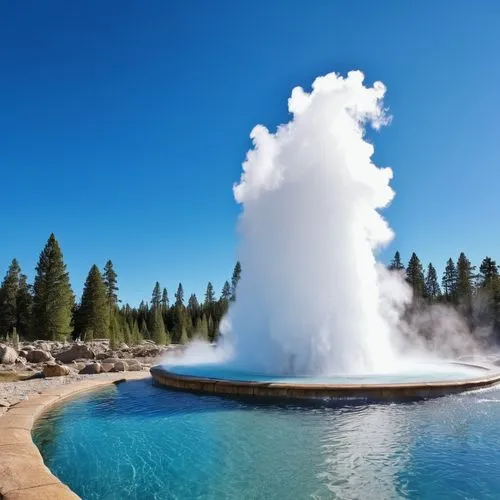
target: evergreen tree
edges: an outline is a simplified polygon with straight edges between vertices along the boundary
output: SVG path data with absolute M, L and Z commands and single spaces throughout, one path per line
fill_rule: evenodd
M 101 275 L 97 266 L 95 264 L 91 267 L 84 286 L 79 314 L 80 314 L 80 324 L 84 331 L 89 330 L 93 331 L 94 338 L 109 338 L 110 334 L 110 326 L 114 327 L 115 341 L 118 342 L 118 331 L 119 329 L 114 311 L 110 313 L 106 291 L 106 288 Z
M 453 302 L 456 300 L 457 280 L 457 271 L 454 262 L 450 257 L 447 262 L 443 275 L 442 282 L 442 286 L 446 299 Z
M 230 285 L 228 281 L 225 281 L 225 282 L 222 289 L 221 296 L 221 300 L 225 301 L 229 301 L 231 297 L 231 289 Z
M 7 334 L 11 333 L 17 324 L 18 313 L 17 308 L 17 300 L 20 283 L 21 269 L 16 259 L 13 259 L 9 267 L 0 289 L 0 333 Z
M 109 334 L 108 334 L 110 341 L 110 347 L 113 351 L 119 348 L 123 339 L 123 337 L 117 315 L 113 310 L 109 319 L 109 326 L 108 330 Z M 106 310 L 106 304 L 103 309 Z M 100 337 L 99 333 L 96 334 Z
M 159 309 L 161 305 L 162 294 L 161 290 L 160 283 L 157 281 L 153 289 L 151 303 L 152 309 Z
M 144 319 L 141 324 L 140 331 L 140 336 L 144 339 L 149 339 L 150 337 L 150 335 L 147 324 L 147 321 Z
M 25 338 L 29 335 L 30 329 L 33 300 L 32 293 L 32 287 L 27 283 L 27 279 L 24 274 L 20 274 L 19 286 L 18 289 L 16 302 L 17 314 L 17 329 L 20 335 Z
M 425 280 L 425 296 L 432 301 L 440 297 L 441 297 L 441 290 L 438 281 L 436 270 L 432 264 L 433 263 L 429 263 Z
M 414 293 L 414 297 L 423 297 L 425 285 L 423 268 L 421 263 L 417 255 L 413 252 L 408 264 L 406 271 L 406 279 L 408 283 L 412 286 Z
M 200 338 L 202 340 L 206 340 L 207 342 L 209 337 L 208 326 L 208 322 L 206 317 L 204 313 L 201 318 L 202 319 L 199 319 L 195 327 L 196 337 Z
M 104 268 L 103 279 L 106 290 L 106 295 L 109 306 L 112 307 L 117 306 L 118 302 L 118 297 L 117 293 L 119 289 L 117 285 L 117 273 L 114 271 L 112 261 L 108 260 Z
M 175 295 L 175 306 L 184 306 L 184 294 L 183 287 L 181 283 L 179 283 L 177 291 Z
M 394 256 L 394 257 L 388 267 L 389 270 L 402 271 L 406 270 L 405 269 L 404 265 L 402 263 L 399 250 L 398 252 L 397 250 Z
M 169 307 L 169 301 L 168 292 L 166 288 L 163 288 L 161 303 L 163 311 L 166 311 Z
M 151 310 L 150 331 L 152 339 L 157 345 L 166 345 L 169 341 L 165 328 L 161 311 L 161 307 L 156 307 Z
M 205 295 L 205 299 L 204 304 L 205 308 L 209 308 L 215 301 L 215 297 L 214 288 L 211 282 L 208 282 L 208 283 Z
M 483 287 L 483 288 L 487 287 L 497 279 L 499 275 L 498 270 L 498 266 L 494 260 L 489 257 L 485 257 L 482 262 L 479 269 L 479 286 Z
M 457 283 L 456 288 L 457 298 L 463 309 L 465 314 L 470 318 L 472 311 L 472 297 L 473 293 L 475 276 L 474 273 L 475 268 L 462 251 L 457 261 Z
M 60 248 L 55 236 L 51 234 L 46 245 L 40 255 L 35 277 L 33 302 L 32 325 L 33 336 L 53 340 L 65 339 L 71 331 L 72 312 L 74 297 L 70 285 L 69 278 Z
M 188 305 L 187 307 L 190 312 L 195 313 L 197 314 L 200 308 L 199 303 L 195 294 L 191 294 L 188 301 Z
M 143 337 L 140 331 L 138 324 L 136 320 L 134 320 L 132 324 L 131 333 L 131 338 L 132 336 L 131 344 L 136 345 L 140 344 L 143 339 Z
M 237 261 L 234 268 L 231 280 L 231 299 L 229 300 L 235 301 L 236 297 L 236 289 L 241 277 L 241 265 L 239 261 Z

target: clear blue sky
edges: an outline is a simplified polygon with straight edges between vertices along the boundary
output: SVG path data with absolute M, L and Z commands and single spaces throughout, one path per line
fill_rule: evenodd
M 500 260 L 500 168 L 499 159 L 500 3 L 493 1 L 352 2 L 348 1 L 128 1 L 24 1 L 3 2 L 0 14 L 0 214 L 3 237 L 0 246 L 0 270 L 2 277 L 12 257 L 16 257 L 31 280 L 40 250 L 53 230 L 61 244 L 74 289 L 79 295 L 90 265 L 112 259 L 118 272 L 121 298 L 132 303 L 149 297 L 156 279 L 172 293 L 181 280 L 187 292 L 203 293 L 207 280 L 212 280 L 218 292 L 233 270 L 237 243 L 235 225 L 239 209 L 232 197 L 232 183 L 238 180 L 252 127 L 259 122 L 272 128 L 287 119 L 286 101 L 294 85 L 309 86 L 316 75 L 361 68 L 369 81 L 381 80 L 388 86 L 387 102 L 394 122 L 376 136 L 376 163 L 394 168 L 397 198 L 385 214 L 398 235 L 394 244 L 381 256 L 386 260 L 398 247 L 406 260 L 414 249 L 426 264 L 430 259 L 441 269 L 445 260 L 464 250 L 476 264 L 487 254 Z

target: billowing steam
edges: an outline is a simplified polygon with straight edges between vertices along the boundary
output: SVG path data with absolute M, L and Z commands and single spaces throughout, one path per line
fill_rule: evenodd
M 241 241 L 239 255 L 243 270 L 236 301 L 229 314 L 230 334 L 234 349 L 234 362 L 239 368 L 267 373 L 294 373 L 317 374 L 385 371 L 395 358 L 391 334 L 396 309 L 383 302 L 378 268 L 374 254 L 375 250 L 390 241 L 394 234 L 378 211 L 390 203 L 395 195 L 389 184 L 393 174 L 389 168 L 379 168 L 372 161 L 374 149 L 364 136 L 367 124 L 377 129 L 389 122 L 383 106 L 385 87 L 379 82 L 365 87 L 362 72 L 353 71 L 344 78 L 334 73 L 315 79 L 310 93 L 295 87 L 288 102 L 291 120 L 272 133 L 260 124 L 250 132 L 254 147 L 247 154 L 240 183 L 234 187 L 235 199 L 244 206 L 240 221 Z

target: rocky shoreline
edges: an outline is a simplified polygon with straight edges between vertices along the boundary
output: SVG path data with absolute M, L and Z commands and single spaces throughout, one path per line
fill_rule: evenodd
M 150 341 L 144 341 L 141 345 L 130 347 L 124 344 L 117 349 L 111 349 L 108 340 L 104 339 L 87 343 L 79 342 L 68 343 L 43 341 L 23 342 L 17 346 L 0 344 L 0 416 L 4 414 L 10 407 L 33 396 L 44 392 L 51 388 L 88 379 L 97 379 L 116 378 L 117 372 L 149 370 L 152 365 L 157 364 L 166 356 L 179 354 L 184 347 L 175 345 L 159 346 Z

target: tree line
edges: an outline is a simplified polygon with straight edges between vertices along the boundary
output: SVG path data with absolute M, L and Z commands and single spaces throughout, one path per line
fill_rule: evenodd
M 64 340 L 72 338 L 90 341 L 99 338 L 107 338 L 114 347 L 123 342 L 129 345 L 135 345 L 148 338 L 159 344 L 177 343 L 183 344 L 194 338 L 212 341 L 217 339 L 220 321 L 228 309 L 230 302 L 235 300 L 236 288 L 241 275 L 241 265 L 237 261 L 230 281 L 226 281 L 218 298 L 211 282 L 207 285 L 204 299 L 200 302 L 194 293 L 186 301 L 183 286 L 179 283 L 171 304 L 167 289 L 161 287 L 158 281 L 153 287 L 151 301 L 142 301 L 137 308 L 120 302 L 118 294 L 118 277 L 111 260 L 107 261 L 102 271 L 94 264 L 90 269 L 84 285 L 81 301 L 77 301 L 72 289 L 61 249 L 55 237 L 52 233 L 39 257 L 33 284 L 29 284 L 16 259 L 12 260 L 0 287 L 0 337 L 8 338 L 14 336 L 27 339 Z
M 440 281 L 435 268 L 430 262 L 425 269 L 417 254 L 413 252 L 405 268 L 398 250 L 388 267 L 392 271 L 396 271 L 404 274 L 406 280 L 413 290 L 413 301 L 412 308 L 418 308 L 427 304 L 445 304 L 453 307 L 459 311 L 467 322 L 471 330 L 481 327 L 491 327 L 496 334 L 500 338 L 500 287 L 499 266 L 489 255 L 483 259 L 477 269 L 462 251 L 455 262 L 451 257 L 447 261 Z

